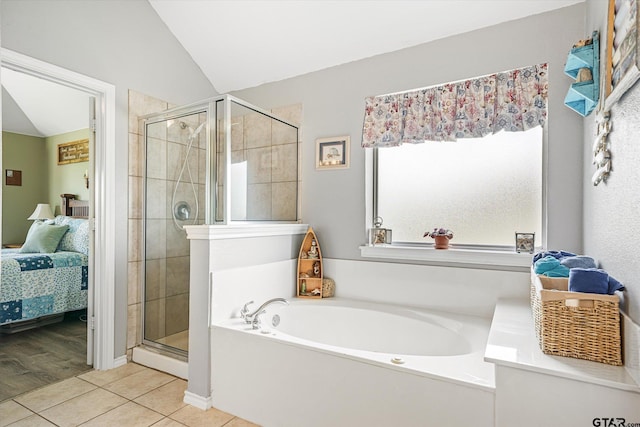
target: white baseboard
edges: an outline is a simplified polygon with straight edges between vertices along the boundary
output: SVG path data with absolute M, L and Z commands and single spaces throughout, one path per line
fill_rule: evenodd
M 120 366 L 126 365 L 128 361 L 127 362 L 127 358 L 126 354 L 121 356 L 114 359 L 114 368 L 116 368 Z
M 212 406 L 212 397 L 210 396 L 206 397 L 200 396 L 188 391 L 185 391 L 183 401 L 188 404 L 202 410 L 209 410 Z

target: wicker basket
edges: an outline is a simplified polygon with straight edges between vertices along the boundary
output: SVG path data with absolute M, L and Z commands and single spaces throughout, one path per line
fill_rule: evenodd
M 536 333 L 541 350 L 547 354 L 584 359 L 618 366 L 622 365 L 619 302 L 618 296 L 588 293 L 568 292 L 568 278 L 553 278 L 535 275 L 532 271 L 531 290 L 531 303 Z

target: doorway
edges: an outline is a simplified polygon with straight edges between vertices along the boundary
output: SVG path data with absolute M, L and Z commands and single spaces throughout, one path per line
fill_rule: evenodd
M 86 172 L 89 184 L 89 229 L 91 254 L 88 268 L 87 341 L 87 361 L 92 362 L 94 368 L 102 370 L 112 368 L 126 363 L 126 355 L 115 357 L 115 243 L 107 237 L 115 235 L 116 202 L 115 198 L 115 86 L 3 48 L 0 53 L 1 64 L 3 68 L 19 72 L 83 92 L 89 97 L 94 97 L 95 115 L 90 121 L 89 126 L 95 136 L 91 149 L 92 155 Z

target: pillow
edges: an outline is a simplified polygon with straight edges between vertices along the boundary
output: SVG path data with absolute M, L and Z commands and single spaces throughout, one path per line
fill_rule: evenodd
M 69 228 L 68 232 L 63 236 L 57 248 L 57 251 L 69 251 L 82 253 L 88 256 L 89 246 L 89 233 L 88 220 L 81 218 L 74 218 L 66 216 L 57 216 L 55 219 L 55 225 L 67 225 Z
M 24 244 L 20 250 L 21 253 L 54 253 L 60 241 L 69 228 L 68 225 L 53 225 L 41 222 L 34 222 L 28 233 Z

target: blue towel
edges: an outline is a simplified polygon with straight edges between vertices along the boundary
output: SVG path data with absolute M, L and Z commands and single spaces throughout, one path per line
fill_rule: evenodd
M 608 294 L 608 283 L 609 275 L 605 271 L 593 268 L 574 268 L 570 270 L 568 289 L 571 292 L 580 292 L 602 294 Z
M 618 281 L 602 269 L 590 268 L 571 268 L 569 277 L 568 290 L 572 292 L 583 292 L 601 294 L 614 294 L 615 291 L 621 290 L 625 290 L 624 286 Z
M 552 256 L 547 256 L 542 258 L 535 262 L 534 267 L 534 273 L 544 275 L 550 277 L 569 277 L 569 268 L 562 265 L 558 259 Z
M 608 293 L 612 295 L 617 291 L 623 291 L 625 290 L 625 286 L 617 280 L 616 279 L 609 275 L 608 282 Z
M 557 259 L 561 259 L 566 257 L 575 256 L 576 256 L 576 254 L 569 252 L 564 251 L 560 250 L 562 251 L 543 251 L 536 253 L 533 257 L 532 263 L 536 262 L 540 259 L 549 256 L 551 256 Z
M 594 259 L 588 256 L 580 255 L 575 256 L 571 256 L 563 258 L 560 261 L 561 264 L 569 268 L 597 268 L 597 266 Z

